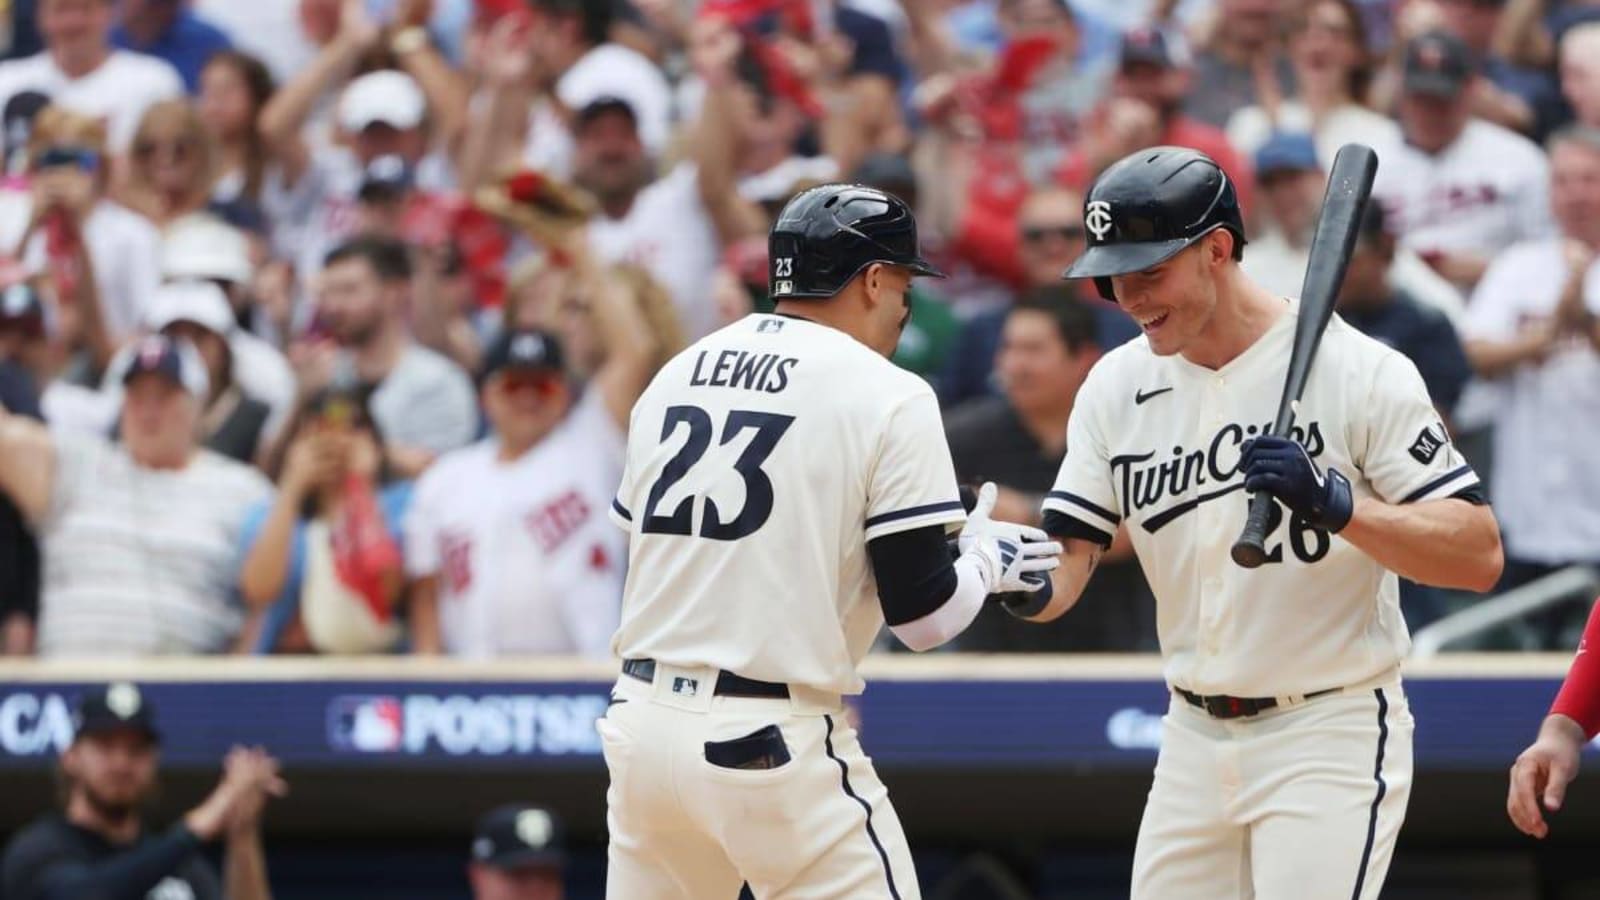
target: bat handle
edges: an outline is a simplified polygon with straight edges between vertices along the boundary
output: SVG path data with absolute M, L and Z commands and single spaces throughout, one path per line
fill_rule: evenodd
M 1269 519 L 1271 505 L 1274 501 L 1270 494 L 1261 491 L 1253 495 L 1249 506 L 1247 521 L 1239 537 L 1231 548 L 1231 559 L 1242 568 L 1256 569 L 1267 561 L 1267 553 L 1264 546 Z

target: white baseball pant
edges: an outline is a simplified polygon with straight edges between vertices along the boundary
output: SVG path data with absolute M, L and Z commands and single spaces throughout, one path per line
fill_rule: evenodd
M 903 829 L 836 695 L 823 702 L 714 696 L 715 670 L 657 666 L 653 685 L 624 674 L 615 685 L 613 704 L 597 724 L 609 773 L 607 900 L 735 900 L 744 881 L 758 900 L 921 900 L 918 884 Z M 749 744 L 728 743 L 759 732 L 775 725 L 790 759 L 774 769 L 744 769 L 715 764 L 706 757 L 734 754 Z
M 1397 678 L 1245 718 L 1218 720 L 1175 695 L 1163 721 L 1162 744 L 1138 838 L 1134 862 L 1132 900 L 1375 900 L 1379 897 L 1405 813 L 1412 780 L 1413 719 Z

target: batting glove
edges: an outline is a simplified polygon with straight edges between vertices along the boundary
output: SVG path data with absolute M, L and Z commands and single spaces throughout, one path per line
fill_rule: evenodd
M 1039 591 L 1048 580 L 1048 572 L 1058 567 L 1062 546 L 1040 529 L 1014 523 L 992 520 L 990 516 L 997 499 L 997 487 L 991 481 L 980 488 L 977 500 L 958 539 L 958 547 L 963 557 L 973 560 L 982 576 L 988 593 Z
M 1245 489 L 1252 492 L 1264 491 L 1283 503 L 1313 527 L 1335 534 L 1348 524 L 1353 514 L 1353 497 L 1349 481 L 1335 469 L 1320 471 L 1302 445 L 1292 439 L 1274 436 L 1263 436 L 1245 442 L 1242 448 L 1241 470 L 1245 473 Z

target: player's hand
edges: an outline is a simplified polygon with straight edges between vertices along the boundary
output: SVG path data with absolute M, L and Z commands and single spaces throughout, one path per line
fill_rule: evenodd
M 1243 446 L 1240 467 L 1245 476 L 1245 489 L 1251 492 L 1267 492 L 1315 527 L 1333 533 L 1340 531 L 1349 521 L 1353 513 L 1353 498 L 1349 481 L 1336 470 L 1330 469 L 1325 473 L 1319 470 L 1302 445 L 1292 439 L 1268 435 L 1246 441 Z
M 1040 529 L 1014 523 L 993 520 L 990 516 L 999 495 L 995 483 L 987 482 L 980 489 L 977 500 L 958 539 L 958 545 L 963 555 L 975 559 L 985 574 L 985 583 L 990 593 L 1039 591 L 1045 582 L 1033 573 L 1047 573 L 1058 567 L 1063 547 Z
M 1543 811 L 1554 812 L 1561 808 L 1567 786 L 1578 774 L 1580 752 L 1586 738 L 1578 724 L 1565 716 L 1551 715 L 1542 724 L 1538 739 L 1519 756 L 1511 769 L 1507 806 L 1508 815 L 1519 830 L 1540 840 L 1548 835 L 1548 824 L 1544 821 Z

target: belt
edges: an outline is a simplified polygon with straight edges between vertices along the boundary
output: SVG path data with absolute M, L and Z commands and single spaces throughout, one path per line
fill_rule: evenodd
M 1201 709 L 1214 718 L 1221 719 L 1229 719 L 1252 716 L 1279 706 L 1279 700 L 1274 697 L 1236 697 L 1225 695 L 1200 695 L 1174 686 L 1172 690 L 1190 704 Z M 1338 692 L 1342 688 L 1332 688 L 1303 695 L 1306 700 Z
M 726 671 L 719 671 L 713 690 L 714 695 L 753 698 L 787 699 L 790 695 L 788 685 L 745 678 Z M 622 674 L 653 684 L 656 671 L 656 660 L 646 658 L 625 660 L 622 665 Z

